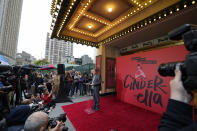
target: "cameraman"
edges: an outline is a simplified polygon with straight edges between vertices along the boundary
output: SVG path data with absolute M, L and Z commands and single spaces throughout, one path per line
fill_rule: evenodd
M 8 114 L 10 110 L 9 105 L 8 96 L 8 92 L 2 91 L 0 91 L 0 120 Z M 4 86 L 3 82 L 2 84 L 2 80 L 0 77 L 0 88 L 3 88 Z
M 49 118 L 48 120 L 48 115 L 46 113 L 42 112 L 36 112 L 34 113 L 28 117 L 28 118 L 25 123 L 24 127 L 24 131 L 45 131 L 47 129 Z M 57 121 L 57 123 L 56 127 L 52 129 L 51 130 L 50 126 L 48 130 L 51 131 L 60 131 L 62 130 L 64 126 L 63 127 L 63 122 L 61 122 Z
M 191 100 L 192 100 L 192 96 L 189 94 L 187 92 L 184 88 L 181 79 L 181 72 L 178 65 L 176 67 L 174 79 L 170 81 L 171 93 L 170 100 L 169 98 L 168 105 L 166 111 L 163 115 L 160 121 L 159 130 L 160 131 L 192 131 L 197 130 L 197 123 L 193 123 L 193 118 L 192 120 L 193 112 L 193 108 L 190 104 Z

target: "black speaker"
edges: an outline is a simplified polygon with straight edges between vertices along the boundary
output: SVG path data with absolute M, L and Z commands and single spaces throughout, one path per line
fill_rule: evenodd
M 65 74 L 65 65 L 63 64 L 58 64 L 57 68 L 58 66 L 58 74 Z

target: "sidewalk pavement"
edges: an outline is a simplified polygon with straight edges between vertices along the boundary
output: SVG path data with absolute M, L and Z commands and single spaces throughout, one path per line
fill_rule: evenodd
M 72 99 L 73 103 L 72 102 L 60 103 L 56 103 L 56 105 L 55 109 L 52 110 L 49 115 L 51 117 L 56 117 L 63 113 L 64 113 L 64 112 L 61 107 L 63 106 L 72 104 L 80 102 L 89 100 L 93 98 L 92 96 L 83 96 L 75 95 L 75 98 L 71 98 L 71 101 Z M 65 126 L 66 126 L 70 129 L 67 131 L 76 131 L 76 130 L 72 124 L 68 117 L 67 118 L 67 122 L 66 120 Z

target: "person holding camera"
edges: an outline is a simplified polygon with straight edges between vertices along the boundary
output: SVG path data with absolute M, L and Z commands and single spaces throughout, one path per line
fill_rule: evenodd
M 185 89 L 183 85 L 183 83 L 181 79 L 182 74 L 179 68 L 181 68 L 177 65 L 176 64 L 175 75 L 174 79 L 170 81 L 170 86 L 171 92 L 170 99 L 169 99 L 166 111 L 163 115 L 160 121 L 159 130 L 160 131 L 192 131 L 197 130 L 197 123 L 193 123 L 193 118 L 192 120 L 193 112 L 193 108 L 190 104 L 192 97 Z
M 49 127 L 48 126 L 49 119 L 47 114 L 43 112 L 36 112 L 32 114 L 27 118 L 27 119 L 24 126 L 24 131 L 45 131 L 47 128 L 48 127 L 48 131 L 62 131 L 62 130 L 64 126 L 63 127 L 63 122 L 61 121 L 57 121 L 57 123 L 56 127 L 51 129 L 51 127 Z
M 52 102 L 52 91 L 50 94 L 47 88 L 43 88 L 43 93 L 44 93 L 42 97 L 43 103 L 43 104 L 47 104 L 51 102 Z

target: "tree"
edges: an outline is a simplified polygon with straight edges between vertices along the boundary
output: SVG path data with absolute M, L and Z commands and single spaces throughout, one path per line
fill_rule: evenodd
M 34 62 L 35 66 L 36 65 L 42 66 L 50 63 L 45 59 L 40 59 Z

